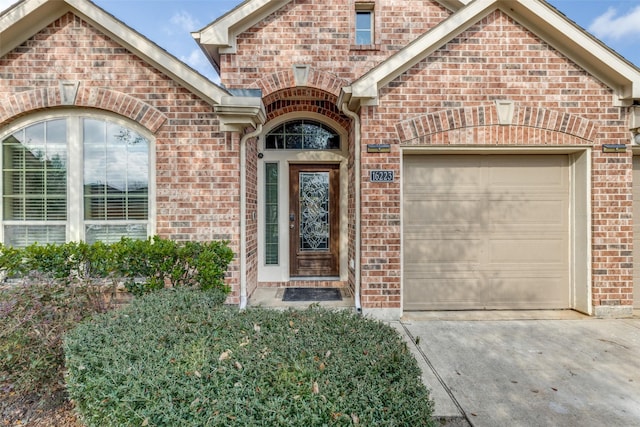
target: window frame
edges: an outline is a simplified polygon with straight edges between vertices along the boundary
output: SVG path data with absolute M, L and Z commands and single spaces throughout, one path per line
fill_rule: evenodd
M 364 46 L 374 46 L 376 43 L 375 2 L 355 2 L 354 25 L 354 45 L 359 47 Z M 358 27 L 358 15 L 364 15 L 369 14 L 369 28 L 363 29 Z M 369 43 L 358 43 L 358 35 L 365 33 L 369 35 Z
M 53 221 L 37 221 L 5 220 L 4 215 L 4 209 L 0 209 L 0 242 L 6 242 L 5 226 L 18 225 L 34 226 L 39 225 L 65 225 L 65 241 L 85 241 L 85 229 L 87 225 L 114 225 L 146 224 L 147 237 L 154 236 L 156 227 L 156 177 L 155 138 L 148 130 L 137 123 L 112 113 L 77 109 L 60 109 L 55 111 L 37 112 L 17 120 L 0 130 L 0 142 L 19 130 L 44 121 L 59 119 L 66 119 L 67 126 L 67 220 Z M 147 220 L 85 220 L 84 213 L 84 157 L 83 122 L 85 118 L 105 121 L 119 125 L 134 131 L 147 140 L 149 144 L 148 151 L 148 215 Z M 4 190 L 4 174 L 0 174 L 0 188 Z M 0 162 L 4 162 L 4 150 L 0 150 Z
M 264 150 L 276 152 L 281 151 L 301 152 L 308 151 L 313 151 L 317 152 L 322 151 L 342 151 L 343 140 L 339 132 L 332 127 L 321 121 L 310 118 L 294 118 L 296 119 L 287 120 L 275 126 L 265 134 L 264 141 Z M 310 125 L 332 134 L 334 138 L 338 138 L 338 148 L 314 148 L 309 146 L 305 146 L 303 138 L 301 144 L 303 145 L 299 148 L 287 148 L 287 141 L 288 137 L 302 137 L 307 136 L 303 133 L 296 133 L 298 132 L 288 133 L 287 130 L 287 126 L 295 126 L 296 124 L 305 125 Z M 274 148 L 268 147 L 268 139 L 272 136 L 279 136 L 283 138 L 283 147 L 276 147 Z M 283 128 L 283 132 L 275 132 L 281 128 Z

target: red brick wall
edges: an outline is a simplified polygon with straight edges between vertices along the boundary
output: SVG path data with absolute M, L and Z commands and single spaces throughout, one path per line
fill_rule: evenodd
M 213 112 L 212 107 L 72 14 L 67 14 L 0 59 L 0 122 L 3 127 L 16 118 L 40 110 L 54 108 L 61 105 L 59 86 L 61 80 L 80 82 L 79 94 L 75 104 L 79 112 L 88 109 L 109 111 L 138 122 L 155 135 L 157 204 L 157 233 L 164 237 L 179 240 L 198 240 L 229 239 L 234 250 L 238 252 L 239 195 L 239 142 L 220 132 L 218 121 Z M 237 265 L 233 263 L 229 277 L 230 286 L 238 287 Z
M 375 155 L 363 153 L 363 178 L 372 169 L 383 165 L 401 175 L 399 145 L 450 145 L 479 146 L 522 145 L 547 146 L 568 145 L 593 147 L 592 169 L 593 245 L 593 306 L 631 306 L 632 265 L 631 153 L 607 154 L 601 152 L 601 144 L 624 144 L 629 142 L 626 113 L 623 108 L 612 107 L 613 94 L 611 90 L 501 12 L 494 12 L 381 90 L 380 106 L 363 108 L 363 143 L 392 143 L 392 155 Z M 400 269 L 395 267 L 399 255 L 399 201 L 395 198 L 401 193 L 400 180 L 383 188 L 380 184 L 372 185 L 363 180 L 363 225 L 366 232 L 363 236 L 363 304 L 379 307 L 397 307 Z M 516 103 L 514 126 L 498 126 L 493 100 L 510 99 Z
M 601 144 L 629 143 L 625 108 L 611 106 L 615 96 L 610 89 L 501 12 L 493 12 L 381 90 L 379 106 L 361 108 L 362 132 L 362 288 L 363 306 L 370 308 L 399 308 L 401 300 L 400 236 L 401 146 L 411 145 L 506 146 L 573 146 L 592 147 L 592 235 L 593 304 L 597 307 L 631 306 L 632 270 L 631 153 L 603 154 Z M 353 2 L 320 2 L 308 0 L 294 0 L 277 12 L 239 37 L 237 54 L 221 55 L 222 80 L 227 86 L 262 88 L 267 98 L 295 85 L 292 70 L 294 63 L 311 65 L 310 86 L 334 94 L 448 16 L 449 12 L 429 0 L 376 0 L 377 40 L 372 50 L 353 47 Z M 494 100 L 511 99 L 517 108 L 513 126 L 497 126 Z M 395 183 L 370 185 L 367 179 L 370 169 L 394 169 L 398 178 Z M 363 148 L 369 143 L 389 143 L 392 147 L 391 154 L 367 154 Z M 303 108 L 313 98 L 300 95 L 295 104 L 285 108 Z M 353 254 L 355 231 L 350 223 L 350 260 Z M 270 118 L 284 110 L 272 108 Z
M 310 64 L 341 79 L 354 80 L 448 16 L 450 12 L 430 0 L 375 0 L 375 11 L 377 31 L 376 45 L 364 50 L 354 45 L 355 0 L 337 1 L 294 0 L 264 21 L 238 37 L 237 44 L 237 54 L 222 54 L 220 67 L 222 82 L 228 87 L 255 87 L 255 82 L 261 80 L 265 74 L 288 70 L 295 64 Z

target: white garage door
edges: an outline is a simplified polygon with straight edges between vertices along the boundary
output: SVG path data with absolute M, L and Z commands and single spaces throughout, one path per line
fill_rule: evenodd
M 516 309 L 558 309 L 570 307 L 569 249 L 570 186 L 569 161 L 567 155 L 411 155 L 404 158 L 403 185 L 403 301 L 405 310 Z
M 633 206 L 634 240 L 634 258 L 633 267 L 634 273 L 633 290 L 634 300 L 633 307 L 640 310 L 640 156 L 633 156 Z

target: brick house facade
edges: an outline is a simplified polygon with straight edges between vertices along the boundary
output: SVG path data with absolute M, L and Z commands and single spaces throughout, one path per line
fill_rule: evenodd
M 7 158 L 18 131 L 48 120 L 69 116 L 109 123 L 148 140 L 148 214 L 141 220 L 132 204 L 130 216 L 91 218 L 74 213 L 73 206 L 83 206 L 82 197 L 68 195 L 69 218 L 35 221 L 16 207 L 29 199 L 15 190 L 7 191 L 10 173 L 26 176 L 17 165 L 5 166 L 2 240 L 39 234 L 49 223 L 66 228 L 66 239 L 86 238 L 116 222 L 115 233 L 146 226 L 146 233 L 182 240 L 228 239 L 237 255 L 227 279 L 233 290 L 228 303 L 244 305 L 258 287 L 342 286 L 354 293 L 357 309 L 382 318 L 397 318 L 406 310 L 513 309 L 573 309 L 597 316 L 630 316 L 634 306 L 634 274 L 634 224 L 640 221 L 632 196 L 640 184 L 640 162 L 634 162 L 633 132 L 640 124 L 640 71 L 541 0 L 392 0 L 325 2 L 306 0 L 249 0 L 193 35 L 221 77 L 222 87 L 211 83 L 91 3 L 83 0 L 26 1 L 5 12 L 0 57 L 0 128 Z M 112 185 L 119 198 L 129 200 L 131 191 Z M 69 151 L 69 177 L 83 177 L 79 170 L 72 176 L 74 150 Z M 116 172 L 132 177 L 139 172 L 132 166 Z

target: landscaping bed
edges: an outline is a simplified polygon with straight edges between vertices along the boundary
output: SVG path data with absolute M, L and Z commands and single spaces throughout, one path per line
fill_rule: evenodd
M 240 310 L 223 304 L 229 291 L 223 278 L 232 254 L 224 244 L 174 243 L 156 238 L 145 243 L 125 240 L 111 246 L 76 244 L 31 246 L 23 250 L 0 246 L 0 271 L 15 282 L 0 288 L 0 316 L 4 322 L 0 332 L 0 426 L 27 425 L 39 427 L 122 426 L 380 425 L 385 426 L 409 426 L 432 425 L 432 401 L 420 378 L 420 372 L 404 341 L 388 325 L 344 311 L 330 311 L 313 306 L 305 310 L 278 311 L 263 309 Z M 105 297 L 105 283 L 113 293 L 123 278 L 127 289 L 139 296 L 122 305 L 119 298 Z
M 329 311 L 313 306 L 306 310 L 281 311 L 254 309 L 244 311 L 220 305 L 220 296 L 216 292 L 175 289 L 154 293 L 135 300 L 132 304 L 117 311 L 99 316 L 72 331 L 64 341 L 68 372 L 67 381 L 69 393 L 87 426 L 119 425 L 195 426 L 300 425 L 371 425 L 408 426 L 431 425 L 432 404 L 427 390 L 420 380 L 420 372 L 406 345 L 393 329 L 379 322 L 362 318 L 345 311 Z

